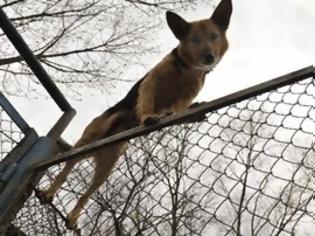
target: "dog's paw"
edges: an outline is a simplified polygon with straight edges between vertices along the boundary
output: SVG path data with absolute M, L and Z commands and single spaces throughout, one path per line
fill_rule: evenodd
M 164 117 L 169 116 L 170 116 L 174 114 L 173 112 L 169 111 L 167 112 L 162 116 L 166 116 Z
M 71 215 L 68 215 L 67 218 L 65 225 L 67 229 L 72 230 L 78 230 L 78 226 L 77 219 L 72 217 Z
M 39 200 L 41 204 L 45 204 L 50 203 L 53 201 L 54 196 L 52 195 L 48 192 L 44 190 L 40 190 L 37 189 L 36 188 L 35 193 Z
M 207 104 L 207 102 L 196 102 L 194 103 L 189 106 L 189 110 L 191 108 L 195 108 L 202 105 Z
M 207 115 L 205 114 L 201 114 L 196 116 L 195 116 L 188 119 L 185 121 L 188 123 L 201 122 L 207 118 Z M 207 104 L 207 102 L 196 102 L 192 104 L 189 107 L 189 109 L 195 108 L 205 104 Z
M 146 126 L 153 125 L 158 123 L 160 119 L 160 116 L 150 116 L 146 118 L 143 122 L 144 125 Z
M 169 116 L 173 114 L 173 112 L 165 112 L 167 113 L 162 113 L 164 114 L 150 116 L 145 119 L 143 123 L 146 126 L 153 125 L 158 123 L 162 118 Z

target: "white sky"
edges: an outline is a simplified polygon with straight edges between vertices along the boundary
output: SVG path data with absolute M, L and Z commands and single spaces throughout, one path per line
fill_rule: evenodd
M 273 78 L 315 63 L 315 0 L 234 0 L 234 9 L 228 34 L 228 38 L 230 42 L 230 48 L 224 58 L 214 71 L 208 75 L 205 86 L 196 100 L 209 101 L 213 99 Z M 29 100 L 21 99 L 11 99 L 28 123 L 32 126 L 43 136 L 61 114 L 56 107 L 46 100 Z M 83 129 L 91 119 L 105 110 L 108 104 L 105 95 L 100 97 L 84 96 L 81 102 L 70 101 L 77 111 L 77 115 L 64 134 L 65 139 L 73 144 L 79 137 Z M 165 24 L 165 27 L 157 37 L 161 43 L 163 53 L 153 58 L 148 64 L 149 69 L 178 44 Z M 188 12 L 179 12 L 188 21 L 210 17 L 212 10 L 201 5 Z M 117 101 L 125 95 L 121 94 Z

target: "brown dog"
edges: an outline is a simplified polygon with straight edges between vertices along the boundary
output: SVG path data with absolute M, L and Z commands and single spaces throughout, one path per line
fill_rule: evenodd
M 87 144 L 141 124 L 148 125 L 157 122 L 160 117 L 169 114 L 182 112 L 191 106 L 192 101 L 196 96 L 204 84 L 205 75 L 214 68 L 221 59 L 228 48 L 228 44 L 225 33 L 228 27 L 232 10 L 232 5 L 231 0 L 222 0 L 214 12 L 210 19 L 207 19 L 189 23 L 176 14 L 168 11 L 166 15 L 168 25 L 180 43 L 177 47 L 169 54 L 142 79 L 135 84 L 124 99 L 95 119 L 87 126 L 78 142 L 75 144 L 74 148 Z M 125 151 L 127 145 L 125 142 L 116 145 L 112 145 L 92 154 L 96 165 L 94 177 L 90 186 L 86 193 L 81 196 L 73 210 L 69 213 L 67 227 L 72 228 L 76 228 L 77 220 L 88 199 L 106 179 L 115 165 L 120 155 Z M 71 160 L 66 163 L 64 168 L 47 190 L 40 191 L 43 200 L 51 201 L 56 192 L 64 182 L 67 176 L 73 167 L 79 160 Z

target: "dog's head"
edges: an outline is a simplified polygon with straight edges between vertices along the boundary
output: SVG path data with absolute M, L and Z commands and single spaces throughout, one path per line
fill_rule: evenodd
M 180 42 L 178 49 L 179 55 L 193 68 L 204 71 L 209 71 L 218 63 L 228 48 L 228 43 L 225 32 L 228 28 L 232 11 L 232 4 L 231 0 L 222 0 L 215 10 L 210 19 L 207 19 L 189 23 L 177 14 L 168 11 L 166 14 L 167 22 L 174 35 Z

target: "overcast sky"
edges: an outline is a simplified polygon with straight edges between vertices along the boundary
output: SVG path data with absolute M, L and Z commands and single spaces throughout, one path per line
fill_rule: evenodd
M 208 75 L 205 86 L 196 100 L 207 101 L 256 84 L 309 65 L 315 64 L 315 0 L 234 0 L 234 9 L 228 34 L 228 38 L 230 42 L 230 48 L 221 62 L 213 72 Z M 14 99 L 14 103 L 30 125 L 43 135 L 61 114 L 55 106 L 49 109 L 49 114 L 45 112 L 50 103 L 46 100 L 36 100 Z M 77 111 L 77 115 L 63 136 L 71 143 L 75 142 L 84 128 L 91 119 L 106 110 L 106 96 L 96 97 L 87 96 L 82 98 L 82 102 L 70 101 Z M 165 23 L 165 27 L 157 36 L 162 46 L 162 54 L 155 57 L 149 62 L 148 69 L 152 66 L 178 44 Z M 178 12 L 189 21 L 210 17 L 213 9 L 201 5 L 188 12 Z M 121 94 L 117 101 L 125 95 Z

